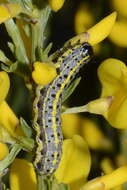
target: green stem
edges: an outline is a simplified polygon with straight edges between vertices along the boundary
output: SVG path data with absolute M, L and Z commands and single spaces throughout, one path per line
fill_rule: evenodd
M 32 27 L 32 32 L 31 36 L 32 34 L 31 40 L 32 38 L 32 42 L 31 57 L 31 62 L 35 62 L 36 58 L 36 52 L 38 44 L 38 36 L 40 32 L 40 30 L 39 23 L 35 23 L 37 24 L 32 24 L 31 29 Z
M 38 175 L 38 190 L 48 190 L 47 184 L 44 176 L 40 175 Z
M 75 113 L 88 112 L 87 105 L 82 106 L 70 108 L 63 108 L 63 110 L 62 114 L 68 114 Z

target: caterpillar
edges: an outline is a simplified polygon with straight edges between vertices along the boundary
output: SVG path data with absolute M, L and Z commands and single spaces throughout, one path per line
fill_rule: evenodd
M 36 97 L 33 104 L 34 118 L 33 122 L 33 126 L 36 132 L 36 156 L 34 161 L 34 165 L 36 169 L 39 174 L 49 176 L 53 174 L 57 168 L 59 164 L 61 158 L 62 152 L 62 147 L 63 137 L 61 129 L 61 119 L 60 115 L 61 111 L 61 103 L 63 94 L 70 84 L 79 70 L 84 64 L 89 62 L 92 56 L 93 52 L 92 47 L 86 42 L 82 44 L 78 43 L 61 51 L 61 56 L 54 60 L 59 66 L 58 70 L 58 74 L 54 80 L 48 85 L 44 87 L 39 85 L 36 90 Z

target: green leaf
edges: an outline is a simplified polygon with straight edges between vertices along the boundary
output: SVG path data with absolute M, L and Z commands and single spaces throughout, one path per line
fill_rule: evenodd
M 24 150 L 28 151 L 32 151 L 34 147 L 34 140 L 31 138 L 25 137 L 23 136 L 20 136 L 16 137 L 17 140 L 20 145 Z
M 18 64 L 16 63 L 14 63 L 10 65 L 1 64 L 1 68 L 5 71 L 9 73 L 14 72 L 16 71 Z
M 67 100 L 74 91 L 75 89 L 78 85 L 81 79 L 81 77 L 80 77 L 76 79 L 70 84 L 70 85 L 65 92 L 62 99 L 62 103 L 66 101 L 64 100 Z
M 32 0 L 22 0 L 21 2 L 23 7 L 29 11 L 31 11 L 31 10 L 33 7 Z
M 25 33 L 27 37 L 30 37 L 31 33 L 30 34 L 31 30 L 30 32 L 30 26 L 28 25 L 24 25 L 24 27 L 23 28 Z
M 20 120 L 20 124 L 22 129 L 26 136 L 30 138 L 32 135 L 32 129 L 31 128 L 23 118 L 21 116 Z
M 28 66 L 29 65 L 23 64 L 19 63 L 21 62 L 16 61 L 16 62 L 9 65 L 1 63 L 1 68 L 5 71 L 9 73 L 13 73 L 12 72 L 17 74 L 25 79 L 28 79 L 31 75 L 30 70 Z
M 51 10 L 50 6 L 48 5 L 46 6 L 41 11 L 40 9 L 38 21 L 36 24 L 37 25 L 33 25 L 31 26 L 32 32 L 32 53 L 31 51 L 32 59 L 31 57 L 32 61 L 33 62 L 37 61 L 35 60 L 43 61 L 42 57 L 41 55 L 44 44 L 44 42 L 45 38 L 44 33 L 47 23 Z
M 26 53 L 23 41 L 21 37 L 20 32 L 16 24 L 14 23 L 13 19 L 11 19 L 7 21 L 6 20 L 5 24 L 7 31 L 9 35 L 12 39 L 15 46 L 15 53 L 16 57 L 20 63 L 24 64 L 28 64 L 29 63 Z
M 45 49 L 44 51 L 46 55 L 47 54 L 48 55 L 52 47 L 53 43 L 52 42 L 50 43 L 49 44 Z
M 1 49 L 0 52 L 0 61 L 5 63 L 10 61 L 5 55 L 3 51 Z
M 52 43 L 48 43 L 50 44 L 42 51 L 41 55 L 41 59 L 44 61 L 46 61 L 46 62 L 51 60 L 49 56 L 48 58 L 48 55 L 52 47 Z
M 10 49 L 13 54 L 15 49 L 15 48 L 13 43 L 9 42 L 7 42 L 8 46 Z
M 13 162 L 19 152 L 21 151 L 22 147 L 18 144 L 14 144 L 10 152 L 5 158 L 6 159 L 1 160 L 0 163 L 0 175 L 2 175 L 2 174 L 7 167 Z

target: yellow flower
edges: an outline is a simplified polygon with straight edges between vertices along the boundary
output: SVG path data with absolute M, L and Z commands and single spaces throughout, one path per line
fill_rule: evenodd
M 108 110 L 113 100 L 113 96 L 106 96 L 108 97 L 103 97 L 89 102 L 86 106 L 87 110 L 91 113 L 99 114 L 104 115 L 105 115 L 105 114 Z
M 108 37 L 109 37 L 109 38 L 112 42 L 118 46 L 123 47 L 127 47 L 127 21 L 125 20 L 119 20 L 121 21 L 117 21 L 114 25 L 112 30 Z
M 10 184 L 11 190 L 26 190 L 28 189 L 33 190 L 37 190 L 37 184 L 36 175 L 32 164 L 29 162 L 25 160 L 19 159 L 15 159 L 12 165 L 11 164 L 10 175 Z
M 113 172 L 114 169 L 113 164 L 109 158 L 105 158 L 101 161 L 101 164 L 102 172 L 103 170 L 104 174 L 108 174 L 112 172 Z M 124 188 L 122 187 L 124 186 L 120 185 L 115 187 L 111 190 L 121 190 Z
M 9 19 L 10 19 L 16 16 L 20 13 L 22 9 L 20 5 L 18 4 L 9 3 L 7 4 L 1 4 L 0 7 L 0 24 L 8 20 Z
M 108 174 L 101 177 L 98 177 L 90 181 L 83 186 L 85 187 L 82 187 L 82 190 L 106 190 L 111 189 L 120 185 L 126 182 L 127 182 L 127 165 L 124 166 L 119 168 Z
M 103 19 L 101 21 L 91 28 L 84 33 L 82 33 L 72 38 L 70 41 L 72 44 L 79 40 L 82 42 L 82 43 L 87 41 L 93 46 L 97 44 L 106 38 L 109 34 L 110 33 L 113 26 L 115 22 L 117 14 L 115 13 L 117 12 L 113 12 L 113 13 L 109 15 Z
M 108 109 L 104 111 L 106 112 L 101 113 L 108 121 L 113 127 L 120 128 L 127 128 L 127 119 L 126 115 L 127 105 L 127 68 L 125 64 L 121 61 L 117 59 L 113 59 L 111 58 L 102 62 L 98 69 L 98 74 L 100 81 L 102 85 L 102 89 L 101 98 L 108 97 L 106 98 L 112 97 Z M 98 111 L 99 100 L 98 98 L 98 103 L 96 104 L 97 100 L 93 101 L 95 103 L 93 112 L 100 114 Z M 90 112 L 92 112 L 92 105 L 91 108 Z M 94 111 L 95 110 L 95 106 L 96 107 L 96 111 Z
M 96 123 L 91 120 L 87 118 L 83 118 L 81 117 L 77 114 L 62 114 L 62 130 L 65 138 L 71 138 L 75 135 L 77 134 L 83 137 L 86 141 L 89 147 L 96 150 L 100 150 L 105 149 L 103 150 L 108 150 L 112 149 L 112 144 L 104 135 L 98 127 Z
M 23 133 L 20 128 L 19 125 L 19 121 L 18 119 L 13 112 L 6 102 L 5 99 L 7 95 L 10 85 L 10 81 L 7 73 L 3 71 L 1 72 L 0 73 L 0 126 L 4 128 L 5 128 L 5 130 L 9 132 L 9 134 L 13 136 L 14 137 L 16 137 L 18 135 L 23 135 Z
M 94 124 L 96 123 L 91 120 L 86 118 L 84 120 L 83 118 L 81 129 L 81 133 L 84 138 L 88 144 L 89 147 L 96 150 L 110 150 L 112 148 L 112 144 L 106 137 L 98 127 L 97 124 Z
M 101 162 L 101 167 L 103 171 L 105 174 L 109 174 L 109 173 L 113 172 L 114 168 L 113 169 L 113 164 L 111 160 L 112 159 L 106 158 L 104 158 Z
M 63 114 L 61 115 L 62 119 L 62 130 L 65 138 L 72 138 L 75 134 L 79 134 L 80 131 L 79 131 L 81 127 L 81 121 L 82 121 L 79 115 L 77 114 Z
M 33 80 L 38 84 L 42 85 L 46 85 L 50 83 L 56 76 L 57 74 L 56 69 L 52 62 L 50 63 L 35 62 L 34 65 L 34 71 L 32 73 Z
M 89 9 L 87 4 L 83 3 L 81 3 L 76 13 L 75 18 L 75 32 L 78 34 L 84 32 L 90 27 L 93 25 L 94 19 L 94 18 Z
M 61 161 L 58 168 L 55 173 L 55 176 L 58 181 L 58 183 L 71 184 L 69 185 L 73 186 L 73 184 L 78 183 L 79 187 L 78 188 L 84 183 L 89 173 L 91 164 L 91 160 L 90 155 L 87 144 L 86 143 L 83 138 L 78 135 L 76 135 L 71 139 L 64 140 L 62 149 L 63 151 Z
M 7 155 L 9 152 L 8 146 L 6 144 L 2 143 L 0 143 L 0 160 L 4 159 Z
M 15 137 L 19 135 L 22 136 L 24 134 L 19 126 L 19 121 L 18 119 L 12 110 L 4 100 L 0 105 L 0 125 L 5 128 L 6 128 L 6 129 L 10 134 L 11 136 Z
M 101 64 L 98 70 L 98 75 L 100 80 L 102 84 L 102 90 L 101 97 L 112 96 L 113 96 L 113 99 L 108 111 L 105 115 L 105 116 L 112 126 L 120 128 L 127 128 L 126 119 L 127 98 L 127 87 L 126 89 L 127 83 L 127 68 L 125 64 L 121 61 L 116 59 L 107 59 Z
M 66 0 L 48 0 L 51 7 L 53 11 L 57 12 L 60 8 L 61 9 L 65 1 Z
M 92 45 L 94 45 L 98 43 L 107 37 L 111 31 L 112 28 L 115 22 L 117 14 L 115 13 L 117 12 L 113 12 L 113 13 L 106 17 L 101 21 L 94 26 L 88 30 L 87 31 L 90 36 L 90 39 L 87 41 Z

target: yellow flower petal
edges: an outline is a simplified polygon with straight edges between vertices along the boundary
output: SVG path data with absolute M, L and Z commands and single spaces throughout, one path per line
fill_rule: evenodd
M 17 159 L 16 158 L 12 165 L 10 171 L 10 184 L 11 190 L 37 190 L 37 184 L 36 175 L 32 164 L 29 162 L 25 160 Z
M 124 72 L 126 75 L 127 70 L 126 65 L 121 61 L 117 59 L 110 58 L 105 60 L 101 63 L 101 64 L 98 69 L 98 73 L 99 79 L 100 80 L 102 84 L 102 88 L 101 97 L 112 96 L 117 92 L 119 88 L 124 87 L 120 84 L 124 85 L 125 81 Z
M 114 12 L 113 13 L 109 15 L 103 19 L 98 23 L 94 26 L 88 30 L 87 29 L 87 33 L 82 33 L 74 37 L 69 41 L 73 44 L 79 40 L 83 43 L 84 42 L 88 41 L 92 46 L 97 44 L 106 38 L 109 34 L 110 33 L 113 26 L 115 22 L 117 14 L 118 13 Z
M 0 125 L 2 125 L 2 127 L 6 128 L 7 131 L 14 137 L 18 136 L 18 135 L 22 136 L 23 134 L 23 133 L 20 127 L 19 126 L 19 121 L 15 114 L 14 113 L 5 101 L 4 100 L 2 104 L 1 102 L 0 109 Z
M 81 133 L 84 138 L 88 144 L 89 147 L 96 150 L 98 149 L 99 150 L 111 150 L 112 148 L 112 144 L 101 131 L 96 124 L 96 123 L 86 118 L 84 120 L 83 118 L 82 125 L 82 131 Z
M 65 1 L 66 0 L 48 0 L 52 10 L 56 12 L 60 9 L 61 9 Z
M 122 15 L 123 16 L 127 17 L 127 1 L 125 0 L 120 1 L 122 0 L 112 0 L 111 2 L 115 10 L 119 12 L 118 13 Z
M 62 119 L 62 130 L 65 138 L 72 138 L 75 134 L 79 134 L 79 130 L 81 126 L 81 119 L 79 115 L 77 114 L 63 114 L 61 115 Z
M 0 160 L 4 159 L 6 157 L 9 152 L 8 146 L 5 144 L 0 142 Z
M 10 82 L 9 77 L 7 73 L 3 71 L 1 71 L 0 74 L 0 105 L 6 97 L 10 86 Z
M 112 42 L 118 46 L 123 47 L 127 47 L 127 22 L 126 20 L 123 20 L 119 21 L 115 23 L 111 32 L 109 35 L 109 38 Z
M 76 13 L 75 18 L 75 30 L 77 34 L 84 32 L 91 26 L 93 25 L 94 19 L 94 18 L 89 9 L 87 4 L 83 3 L 81 3 Z
M 127 119 L 126 115 L 127 105 L 127 98 L 121 96 L 123 95 L 120 94 L 116 94 L 119 96 L 116 96 L 108 112 L 108 114 L 106 118 L 107 120 L 108 118 L 108 120 L 113 127 L 120 128 L 125 128 L 126 130 L 127 126 Z
M 73 183 L 79 180 L 79 182 L 82 178 L 84 182 L 89 173 L 90 168 L 91 164 L 91 160 L 90 155 L 87 144 L 86 143 L 83 138 L 77 135 L 76 135 L 71 139 L 64 140 L 63 145 L 63 152 L 62 156 L 61 161 L 57 170 L 55 173 L 55 176 L 59 183 L 63 183 L 68 184 Z
M 35 62 L 34 65 L 34 71 L 32 73 L 33 80 L 38 84 L 45 85 L 49 84 L 56 76 L 57 74 L 56 69 L 52 63 L 47 63 Z
M 117 12 L 113 12 L 113 13 L 106 17 L 94 26 L 88 30 L 87 29 L 87 33 L 90 35 L 90 39 L 89 37 L 88 42 L 92 45 L 94 45 L 100 42 L 106 38 L 109 34 L 111 31 L 116 19 L 117 14 L 115 13 Z
M 104 173 L 104 174 L 108 174 L 112 172 L 113 172 L 114 169 L 113 164 L 111 161 L 112 160 L 108 158 L 104 158 L 101 162 L 101 166 L 102 170 Z M 123 186 L 121 185 L 118 186 L 112 189 L 113 190 L 122 190 L 123 188 Z
M 16 16 L 20 13 L 22 9 L 19 4 L 7 3 L 9 4 L 1 4 L 0 7 L 0 24 L 6 21 L 11 18 L 15 17 Z
M 101 96 L 104 97 L 109 96 L 113 96 L 113 99 L 111 104 L 106 114 L 103 114 L 105 118 L 109 121 L 112 126 L 118 128 L 127 128 L 126 117 L 127 99 L 127 87 L 126 89 L 127 83 L 127 68 L 125 64 L 119 60 L 115 59 L 107 59 L 101 64 L 98 70 L 98 72 L 99 78 L 102 84 L 102 92 Z
M 109 173 L 113 172 L 114 169 L 113 164 L 111 161 L 112 160 L 108 158 L 104 158 L 101 162 L 101 167 L 103 171 L 105 174 L 109 174 Z
M 113 100 L 113 97 L 111 96 L 107 96 L 109 97 L 101 98 L 97 99 L 89 102 L 86 106 L 87 106 L 87 110 L 91 113 L 99 114 L 104 115 L 108 110 Z
M 86 184 L 82 189 L 83 190 L 106 190 L 111 189 L 120 185 L 126 182 L 127 180 L 127 165 L 124 166 L 119 168 L 113 171 L 112 173 L 105 175 L 101 177 L 96 178 L 92 180 L 87 183 Z
M 86 183 L 86 179 L 82 178 L 83 179 L 78 179 L 78 180 L 72 183 L 71 183 L 68 185 L 69 189 L 70 190 L 82 190 L 83 185 Z

